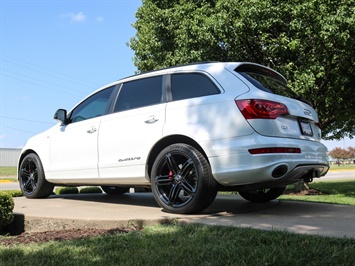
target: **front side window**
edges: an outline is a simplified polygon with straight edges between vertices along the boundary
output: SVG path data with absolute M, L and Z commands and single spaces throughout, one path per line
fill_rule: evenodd
M 72 123 L 92 118 L 100 116 L 105 114 L 107 110 L 108 105 L 110 98 L 115 86 L 112 86 L 97 93 L 93 95 L 78 105 L 72 112 L 70 116 L 70 120 Z
M 131 81 L 123 84 L 119 93 L 117 101 L 115 107 L 114 111 L 117 112 L 124 111 L 141 107 L 149 106 L 163 102 L 162 95 L 162 76 L 158 76 L 156 77 L 147 78 Z
M 210 95 L 221 93 L 220 92 L 216 85 L 206 76 L 202 74 L 194 73 L 183 73 L 181 74 L 174 74 L 171 76 L 171 80 L 172 98 L 174 101 L 179 100 L 192 98 Z

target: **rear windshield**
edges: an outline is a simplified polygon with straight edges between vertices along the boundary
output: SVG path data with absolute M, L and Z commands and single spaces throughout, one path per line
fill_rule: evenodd
M 256 87 L 261 90 L 271 93 L 291 98 L 298 98 L 297 94 L 295 93 L 289 88 L 285 85 L 279 81 L 270 76 L 257 73 L 249 72 L 237 72 L 245 78 Z

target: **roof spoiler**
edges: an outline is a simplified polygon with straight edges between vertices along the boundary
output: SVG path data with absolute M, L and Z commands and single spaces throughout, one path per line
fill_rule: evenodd
M 246 72 L 253 73 L 257 74 L 271 77 L 276 80 L 280 82 L 285 85 L 287 84 L 287 81 L 285 77 L 276 71 L 272 69 L 262 65 L 254 63 L 250 63 L 246 62 L 248 63 L 240 63 L 234 70 L 237 72 Z

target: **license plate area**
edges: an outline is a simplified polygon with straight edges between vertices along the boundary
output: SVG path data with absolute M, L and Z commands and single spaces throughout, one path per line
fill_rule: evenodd
M 312 128 L 309 122 L 307 121 L 300 120 L 298 121 L 299 123 L 302 135 L 311 136 L 313 136 L 313 133 Z

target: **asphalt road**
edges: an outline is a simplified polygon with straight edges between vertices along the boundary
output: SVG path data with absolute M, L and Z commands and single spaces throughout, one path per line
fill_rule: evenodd
M 329 172 L 325 176 L 314 180 L 316 183 L 316 181 L 333 180 L 351 179 L 355 180 L 355 170 L 333 170 Z
M 19 190 L 20 188 L 18 182 L 1 182 L 0 180 L 0 190 Z

